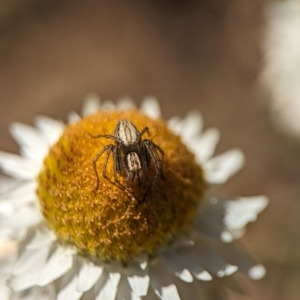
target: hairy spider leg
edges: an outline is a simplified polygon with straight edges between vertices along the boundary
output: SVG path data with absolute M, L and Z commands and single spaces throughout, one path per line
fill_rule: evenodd
M 156 167 L 156 172 L 159 173 L 163 180 L 165 180 L 163 173 L 164 152 L 161 148 L 150 140 L 147 139 L 143 141 L 148 152 L 154 163 L 155 169 Z M 161 159 L 157 152 L 158 150 L 161 155 Z
M 103 164 L 102 176 L 106 178 L 107 178 L 106 173 L 106 169 L 108 160 L 111 153 L 116 146 L 112 145 L 107 145 L 99 152 L 97 154 L 94 158 L 93 161 L 93 165 L 94 171 L 96 175 L 97 182 L 96 186 L 96 190 L 98 190 L 100 181 L 97 169 L 97 162 L 98 160 L 104 152 L 108 152 L 107 153 L 104 165 Z
M 104 138 L 111 139 L 119 143 L 123 142 L 118 138 L 112 135 L 107 134 L 103 134 L 97 135 L 95 136 L 89 133 L 88 134 L 93 138 Z
M 139 134 L 137 138 L 137 142 L 136 140 L 137 143 L 145 133 L 148 133 L 148 136 L 150 136 L 150 131 L 148 127 L 147 127 L 143 128 L 143 129 Z
M 148 194 L 152 187 L 160 176 L 164 181 L 165 179 L 163 173 L 163 171 L 164 151 L 150 140 L 147 139 L 143 141 L 143 145 L 145 153 L 148 153 L 149 157 L 149 164 L 151 158 L 155 167 L 156 173 L 151 183 L 148 187 L 143 197 L 142 201 L 138 201 L 142 204 L 145 201 Z M 162 156 L 162 158 L 160 158 L 157 152 L 157 150 L 159 151 Z

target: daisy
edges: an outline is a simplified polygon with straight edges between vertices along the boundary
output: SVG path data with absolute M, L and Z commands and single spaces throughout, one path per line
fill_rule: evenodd
M 300 4 L 299 0 L 287 0 L 285 1 L 272 1 L 266 7 L 266 28 L 263 42 L 264 58 L 264 62 L 261 77 L 261 81 L 263 85 L 270 94 L 270 106 L 274 125 L 289 135 L 295 138 L 299 138 L 300 130 L 300 123 L 298 122 L 300 115 L 300 56 Z
M 155 98 L 147 97 L 138 110 L 129 98 L 121 99 L 116 105 L 109 101 L 101 103 L 95 95 L 91 95 L 85 100 L 81 117 L 73 111 L 69 116 L 69 125 L 43 116 L 36 117 L 34 127 L 18 123 L 11 124 L 10 132 L 20 146 L 21 156 L 0 151 L 0 166 L 4 173 L 15 178 L 14 185 L 2 192 L 0 200 L 0 242 L 8 248 L 0 254 L 0 292 L 3 299 L 96 299 L 100 300 L 129 299 L 209 299 L 209 291 L 219 292 L 223 286 L 242 292 L 235 275 L 238 270 L 253 279 L 261 279 L 265 273 L 264 267 L 253 260 L 234 240 L 244 235 L 246 223 L 256 220 L 258 214 L 266 207 L 268 200 L 265 196 L 245 197 L 234 199 L 225 199 L 213 195 L 212 187 L 224 183 L 244 165 L 244 155 L 239 149 L 232 149 L 220 155 L 212 157 L 220 135 L 218 129 L 212 128 L 202 131 L 202 115 L 197 111 L 192 111 L 185 118 L 173 117 L 166 123 L 162 122 L 160 108 Z M 151 155 L 149 169 L 144 173 L 140 184 L 129 184 L 125 175 L 114 171 L 116 162 L 109 152 L 102 151 L 105 146 L 116 143 L 108 138 L 94 138 L 98 135 L 112 135 L 120 119 L 129 120 L 140 132 L 146 125 L 150 131 L 149 139 L 163 151 L 158 151 L 156 158 L 160 164 L 155 165 L 155 160 Z M 163 166 L 163 172 L 148 190 L 158 166 Z M 147 190 L 145 201 L 139 201 Z M 97 173 L 99 177 L 99 186 L 97 186 Z M 148 154 L 153 155 L 153 148 Z M 143 141 L 149 137 L 143 136 Z

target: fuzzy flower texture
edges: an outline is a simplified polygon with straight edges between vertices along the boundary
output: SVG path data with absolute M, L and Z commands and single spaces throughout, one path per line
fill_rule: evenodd
M 20 146 L 21 156 L 0 151 L 0 167 L 3 173 L 10 176 L 2 176 L 0 182 L 0 299 L 73 299 L 121 300 L 156 299 L 170 300 L 199 299 L 226 299 L 225 287 L 244 294 L 239 277 L 243 273 L 255 280 L 262 278 L 265 273 L 264 267 L 253 260 L 235 240 L 244 234 L 247 223 L 256 220 L 257 216 L 268 204 L 266 196 L 242 197 L 235 199 L 225 199 L 213 195 L 213 187 L 223 183 L 236 173 L 244 164 L 244 154 L 238 149 L 231 149 L 220 155 L 213 156 L 219 137 L 219 131 L 213 127 L 203 131 L 202 116 L 198 111 L 192 111 L 184 118 L 174 117 L 166 122 L 162 121 L 159 103 L 152 97 L 145 98 L 138 110 L 130 98 L 123 98 L 117 104 L 107 101 L 102 102 L 94 95 L 89 95 L 85 101 L 81 117 L 74 112 L 70 113 L 68 125 L 44 116 L 37 116 L 34 127 L 18 123 L 11 124 L 10 132 Z

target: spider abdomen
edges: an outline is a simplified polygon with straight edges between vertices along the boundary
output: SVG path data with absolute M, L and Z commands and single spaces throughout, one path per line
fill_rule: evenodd
M 135 172 L 141 169 L 142 167 L 142 165 L 139 157 L 137 153 L 135 152 L 131 152 L 127 154 L 125 160 L 126 166 L 130 172 Z

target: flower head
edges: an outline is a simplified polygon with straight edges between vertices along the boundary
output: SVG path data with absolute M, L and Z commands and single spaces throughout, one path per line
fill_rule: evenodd
M 210 281 L 217 286 L 212 277 L 226 277 L 239 270 L 257 280 L 264 275 L 264 269 L 232 242 L 241 236 L 247 223 L 256 219 L 258 213 L 264 209 L 268 201 L 264 196 L 226 200 L 211 196 L 210 186 L 224 182 L 243 166 L 244 158 L 240 150 L 234 149 L 213 158 L 211 158 L 220 135 L 216 129 L 209 129 L 202 133 L 202 118 L 198 112 L 191 112 L 185 119 L 173 118 L 166 125 L 160 118 L 159 106 L 154 98 L 145 99 L 139 111 L 128 98 L 115 105 L 105 101 L 101 106 L 96 96 L 90 96 L 84 104 L 83 120 L 75 113 L 70 114 L 70 125 L 65 127 L 62 123 L 45 117 L 37 117 L 36 128 L 14 123 L 10 131 L 21 146 L 21 156 L 0 152 L 0 166 L 5 173 L 17 179 L 13 188 L 1 194 L 0 207 L 0 232 L 7 244 L 20 251 L 11 251 L 0 260 L 0 291 L 2 278 L 8 277 L 7 285 L 22 298 L 24 290 L 31 295 L 46 295 L 47 299 L 140 299 L 145 296 L 149 299 L 189 299 L 197 293 L 205 293 L 207 287 L 203 282 Z M 124 128 L 119 128 L 120 120 L 129 120 Z

